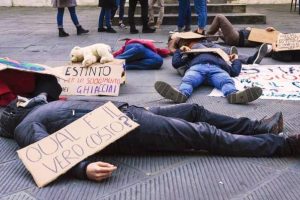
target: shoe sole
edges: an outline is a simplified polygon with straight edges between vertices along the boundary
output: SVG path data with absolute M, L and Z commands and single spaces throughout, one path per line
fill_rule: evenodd
M 268 45 L 266 43 L 262 45 L 261 45 L 258 51 L 258 55 L 257 56 L 253 62 L 253 64 L 260 64 L 260 63 L 267 53 L 268 49 Z
M 239 92 L 229 95 L 228 95 L 227 99 L 230 104 L 245 104 L 253 101 L 259 98 L 262 94 L 262 89 L 258 87 L 251 87 L 253 88 L 248 88 L 243 91 Z
M 173 88 L 173 87 L 166 83 L 161 81 L 157 81 L 154 86 L 157 92 L 163 97 L 167 99 L 169 99 L 175 102 L 176 103 L 183 103 L 187 101 L 187 97 L 182 94 L 178 91 Z

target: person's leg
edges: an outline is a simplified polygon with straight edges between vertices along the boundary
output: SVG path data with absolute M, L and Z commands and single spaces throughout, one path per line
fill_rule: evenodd
M 77 35 L 79 35 L 84 34 L 89 32 L 89 30 L 87 30 L 83 29 L 81 25 L 79 23 L 76 12 L 76 8 L 74 7 L 68 7 L 68 9 L 70 13 L 71 18 L 73 23 L 76 27 L 77 31 Z
M 149 24 L 153 24 L 154 22 L 154 4 L 155 4 L 157 0 L 149 0 Z
M 204 29 L 207 23 L 207 4 L 206 6 L 207 0 L 194 0 L 195 10 L 198 16 L 198 27 L 197 32 L 201 34 L 203 34 Z
M 133 44 L 126 45 L 125 48 L 124 52 L 116 57 L 118 59 L 124 59 L 126 60 L 126 64 L 132 62 L 136 60 L 140 60 L 144 58 L 145 57 L 145 53 L 146 47 L 145 47 L 141 44 L 137 43 L 133 43 Z
M 292 152 L 286 139 L 277 135 L 271 134 L 264 134 L 253 136 L 236 135 L 228 133 L 206 123 L 199 122 L 197 123 L 191 123 L 181 119 L 161 116 L 149 112 L 142 108 L 131 106 L 125 111 L 126 115 L 141 125 L 136 129 L 111 145 L 108 149 L 118 149 L 122 151 L 127 149 L 143 151 L 175 151 L 198 150 L 204 150 L 215 154 L 235 156 L 257 156 L 290 155 Z
M 113 20 L 115 16 L 116 12 L 120 7 L 119 8 L 120 4 L 120 1 L 122 0 L 115 0 L 116 2 L 116 6 L 113 7 L 111 11 L 111 20 Z
M 70 35 L 64 31 L 63 24 L 64 8 L 57 8 L 57 24 L 59 32 L 59 37 L 66 37 Z
M 130 33 L 134 33 L 132 34 L 138 33 L 138 30 L 136 28 L 134 19 L 134 15 L 137 3 L 137 0 L 129 0 L 129 5 L 128 16 L 128 20 L 130 27 Z
M 123 22 L 124 17 L 124 13 L 125 1 L 127 0 L 120 0 L 119 11 L 119 26 L 122 28 L 126 28 L 126 26 Z
M 218 14 L 214 19 L 209 28 L 207 29 L 206 34 L 209 35 L 213 35 L 219 31 L 220 28 L 222 31 L 225 43 L 229 45 L 233 45 L 237 46 L 239 43 L 239 34 L 237 30 L 235 30 L 233 26 L 230 22 L 224 15 Z
M 99 17 L 98 24 L 98 32 L 102 32 L 101 31 L 103 28 L 103 31 L 106 31 L 106 29 L 104 29 L 104 24 L 105 10 L 104 8 L 101 8 L 101 11 Z M 101 30 L 99 31 L 100 28 Z
M 116 31 L 112 28 L 111 21 L 111 9 L 109 8 L 105 8 L 105 18 L 107 30 L 105 31 L 111 33 L 116 33 Z
M 148 24 L 148 0 L 138 0 L 140 1 L 141 9 L 141 13 L 142 11 L 141 15 L 143 28 L 142 31 L 144 33 L 151 33 L 155 32 L 155 29 L 149 27 Z
M 185 24 L 185 16 L 186 4 L 186 0 L 177 0 L 179 1 L 178 14 L 178 19 L 177 24 L 178 30 L 180 33 L 183 28 Z
M 164 0 L 158 0 L 157 3 L 158 1 L 158 5 L 160 9 L 159 8 L 159 13 L 156 24 L 156 27 L 159 28 L 163 21 L 164 13 Z

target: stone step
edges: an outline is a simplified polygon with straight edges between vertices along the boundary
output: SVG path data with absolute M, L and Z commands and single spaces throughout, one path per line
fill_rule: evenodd
M 209 0 L 209 3 L 220 3 L 221 4 L 226 3 L 230 1 L 235 1 L 233 0 Z M 170 3 L 177 3 L 178 5 L 178 0 L 165 0 L 165 4 Z M 191 3 L 195 2 L 193 1 L 195 0 L 190 0 Z
M 246 4 L 208 4 L 207 9 L 209 14 L 210 13 L 245 13 L 246 11 Z M 165 13 L 168 14 L 173 14 L 178 13 L 178 3 L 176 4 L 165 4 Z M 139 4 L 138 3 L 135 13 L 139 14 L 141 13 L 141 9 Z M 128 5 L 125 5 L 125 13 L 128 13 Z M 194 11 L 194 4 L 191 4 L 191 7 L 193 13 Z M 159 8 L 155 6 L 155 12 L 157 13 L 159 9 Z
M 262 14 L 252 13 L 223 13 L 230 21 L 231 23 L 236 24 L 266 24 L 266 16 Z M 163 25 L 175 25 L 177 24 L 178 14 L 165 14 L 164 17 L 163 21 Z M 209 13 L 208 16 L 208 24 L 210 24 L 211 23 L 213 19 L 218 13 Z M 135 21 L 137 25 L 141 25 L 141 19 L 140 15 L 135 15 Z M 197 17 L 194 13 L 192 16 L 192 25 L 198 24 L 197 23 Z M 128 24 L 127 14 L 126 16 L 125 14 L 124 19 L 125 23 Z M 117 16 L 116 16 L 113 22 L 114 25 L 117 25 Z

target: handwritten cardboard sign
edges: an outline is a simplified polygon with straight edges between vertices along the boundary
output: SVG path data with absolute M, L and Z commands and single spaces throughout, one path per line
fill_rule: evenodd
M 19 157 L 32 175 L 36 183 L 39 187 L 43 187 L 65 173 L 75 165 L 89 156 L 98 152 L 113 142 L 122 137 L 134 129 L 140 126 L 125 115 L 115 106 L 110 101 L 102 106 L 89 113 L 58 131 L 39 141 L 17 151 Z
M 0 58 L 0 71 L 8 69 L 12 70 L 16 70 L 20 71 L 27 72 L 35 73 L 52 75 L 58 77 L 56 78 L 66 79 L 66 78 L 63 73 L 60 72 L 55 69 L 45 65 L 33 63 L 21 62 L 8 58 Z
M 276 51 L 283 51 L 296 50 L 300 50 L 300 33 L 290 33 L 288 34 L 279 34 L 277 40 L 275 44 L 273 44 L 273 50 Z
M 188 53 L 186 54 L 193 53 L 205 53 L 210 52 L 218 54 L 223 60 L 230 64 L 231 64 L 228 54 L 225 53 L 222 49 L 218 48 L 205 48 L 201 49 L 191 49 L 190 51 L 182 52 L 184 53 Z
M 123 81 L 122 78 L 122 74 L 124 70 L 123 66 L 126 62 L 124 60 L 116 59 L 112 62 L 106 63 L 104 64 L 96 63 L 88 67 L 84 67 L 80 64 L 72 64 L 65 66 L 61 67 L 61 70 L 67 78 L 67 80 L 60 80 L 59 82 L 63 88 L 62 95 L 84 95 L 89 96 L 94 95 L 98 95 L 119 96 L 119 91 L 120 85 Z
M 280 33 L 279 31 L 268 31 L 264 29 L 252 28 L 251 29 L 248 39 L 250 41 L 272 44 L 277 41 L 277 38 Z

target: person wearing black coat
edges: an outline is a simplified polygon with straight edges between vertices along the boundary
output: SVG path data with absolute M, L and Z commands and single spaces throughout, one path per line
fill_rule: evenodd
M 140 126 L 134 130 L 102 150 L 100 154 L 119 154 L 123 152 L 166 151 L 172 151 L 176 152 L 197 150 L 202 150 L 221 155 L 234 156 L 278 156 L 299 155 L 300 151 L 300 137 L 294 136 L 284 137 L 280 133 L 283 129 L 283 119 L 281 111 L 267 119 L 257 120 L 251 120 L 248 118 L 235 118 L 211 112 L 196 104 L 183 104 L 160 107 L 151 107 L 147 109 L 142 107 L 130 106 L 126 103 L 122 102 L 114 102 L 112 103 L 130 118 L 139 124 Z M 11 134 L 17 142 L 20 147 L 24 147 L 40 140 L 61 129 L 72 122 L 93 110 L 106 103 L 108 100 L 91 101 L 85 100 L 75 100 L 61 101 L 62 100 L 49 103 L 42 101 L 36 101 L 35 107 L 32 103 L 29 108 L 16 107 L 15 103 L 9 105 L 0 117 L 0 133 L 6 132 Z M 116 167 L 108 163 L 98 162 L 93 162 L 87 159 L 74 166 L 69 172 L 78 178 L 100 181 L 110 176 Z
M 111 18 L 112 10 L 116 5 L 116 4 L 115 0 L 99 0 L 99 7 L 101 7 L 101 11 L 99 16 L 98 27 L 98 32 L 105 32 L 112 33 L 116 33 L 116 30 L 113 29 L 111 23 Z M 104 19 L 105 17 L 106 27 L 107 28 L 104 28 Z

